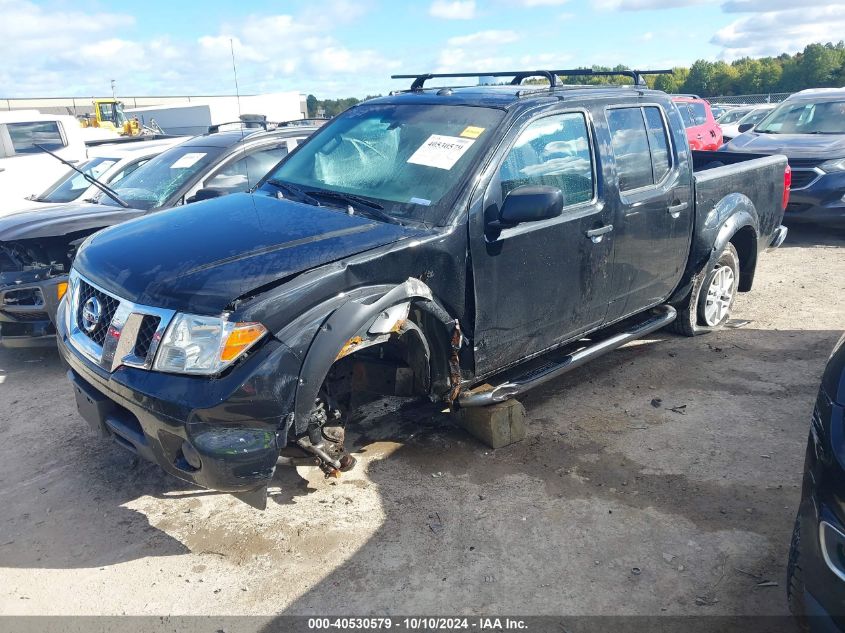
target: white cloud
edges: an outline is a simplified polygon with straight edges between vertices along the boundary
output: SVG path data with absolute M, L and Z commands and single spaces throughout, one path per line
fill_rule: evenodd
M 529 8 L 543 6 L 559 6 L 567 3 L 570 0 L 521 0 L 521 5 Z
M 486 30 L 466 35 L 453 37 L 447 40 L 447 44 L 452 47 L 477 46 L 496 46 L 504 44 L 514 43 L 520 39 L 519 35 L 515 31 L 509 30 Z
M 671 9 L 703 4 L 713 4 L 718 0 L 592 0 L 593 7 L 599 10 L 606 11 L 631 11 L 654 10 Z
M 797 3 L 793 0 L 728 0 L 721 5 L 722 11 L 726 13 L 756 12 L 770 12 L 782 10 L 787 10 L 796 8 Z M 814 6 L 828 6 L 845 4 L 845 2 L 834 0 L 801 0 L 799 5 L 803 8 Z
M 398 57 L 389 58 L 375 50 L 345 46 L 332 32 L 336 25 L 359 17 L 370 1 L 328 0 L 317 11 L 310 7 L 295 15 L 248 15 L 220 26 L 219 31 L 202 34 L 194 39 L 159 36 L 150 39 L 138 38 L 130 28 L 136 23 L 131 15 L 101 12 L 92 13 L 81 10 L 52 11 L 29 2 L 0 0 L 0 83 L 6 96 L 54 96 L 110 94 L 108 79 L 116 78 L 118 94 L 217 94 L 234 92 L 230 43 L 234 48 L 241 93 L 298 90 L 317 93 L 321 96 L 346 96 L 360 93 L 365 85 L 385 85 L 386 74 L 402 65 Z
M 476 4 L 475 0 L 434 0 L 429 9 L 429 14 L 434 17 L 445 19 L 459 19 L 466 20 L 474 18 L 476 14 Z
M 840 41 L 845 30 L 845 13 L 842 2 L 828 2 L 823 5 L 813 6 L 804 6 L 787 10 L 758 12 L 746 17 L 739 18 L 718 31 L 711 39 L 711 43 L 721 47 L 720 58 L 728 60 L 749 56 L 777 55 L 784 52 L 794 53 L 802 49 L 808 44 L 815 42 Z

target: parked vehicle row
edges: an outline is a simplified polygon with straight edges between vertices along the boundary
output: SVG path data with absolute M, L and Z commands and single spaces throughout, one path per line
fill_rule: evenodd
M 763 104 L 748 109 L 736 120 L 728 120 L 728 115 L 724 116 L 726 120 L 719 120 L 718 122 L 721 128 L 724 142 L 728 142 L 740 134 L 739 129 L 742 126 L 755 125 L 761 121 L 770 111 L 776 107 L 776 104 Z M 746 126 L 742 129 L 749 129 Z
M 725 149 L 734 152 L 781 154 L 787 156 L 792 170 L 791 197 L 786 216 L 790 222 L 815 222 L 834 227 L 845 228 L 845 89 L 818 89 L 798 92 L 770 111 L 768 115 L 751 128 L 740 127 L 741 134 L 725 145 Z
M 272 131 L 234 130 L 195 137 L 165 150 L 111 184 L 106 192 L 98 191 L 89 198 L 64 204 L 43 204 L 45 208 L 24 210 L 0 218 L 0 347 L 54 346 L 56 309 L 67 288 L 68 274 L 78 246 L 89 236 L 102 228 L 188 203 L 249 189 L 302 140 L 315 130 L 315 126 L 292 126 Z M 81 188 L 75 174 L 56 188 L 57 195 L 73 195 L 75 182 Z
M 104 185 L 114 184 L 163 151 L 185 140 L 186 136 L 173 138 L 127 143 L 107 144 L 90 148 L 88 152 L 89 159 L 72 166 L 62 176 L 39 194 L 10 204 L 7 208 L 0 209 L 0 217 L 31 209 L 44 209 L 50 206 L 72 202 L 90 200 L 100 193 L 101 189 L 91 182 L 90 177 Z M 61 165 L 58 159 L 55 159 L 56 164 Z

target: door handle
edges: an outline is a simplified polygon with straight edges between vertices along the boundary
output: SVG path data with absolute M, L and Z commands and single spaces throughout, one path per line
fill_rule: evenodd
M 612 231 L 614 226 L 610 224 L 599 228 L 593 229 L 586 231 L 586 236 L 590 238 L 593 243 L 600 243 L 602 240 L 604 235 Z
M 696 138 L 700 139 L 702 138 L 702 134 L 700 133 L 699 132 L 696 136 Z
M 689 204 L 688 202 L 679 202 L 668 207 L 668 211 L 669 215 L 673 218 L 679 217 L 680 213 L 684 210 L 688 208 Z

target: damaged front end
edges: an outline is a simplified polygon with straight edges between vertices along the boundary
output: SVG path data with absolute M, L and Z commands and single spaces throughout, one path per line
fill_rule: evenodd
M 50 346 L 55 344 L 55 320 L 59 302 L 67 289 L 67 274 L 78 241 L 64 237 L 57 237 L 0 242 L 0 347 L 12 348 Z

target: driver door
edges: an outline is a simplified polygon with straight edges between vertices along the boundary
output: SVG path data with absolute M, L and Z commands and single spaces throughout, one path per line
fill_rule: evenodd
M 497 168 L 484 194 L 483 210 L 476 214 L 470 225 L 470 238 L 475 294 L 475 357 L 477 374 L 489 373 L 572 339 L 604 322 L 608 300 L 608 263 L 613 241 L 611 216 L 598 195 L 596 153 L 589 113 L 583 110 L 559 112 L 531 119 L 511 135 L 512 141 L 500 155 Z M 521 224 L 490 233 L 489 226 L 495 220 L 508 193 L 517 187 L 540 185 L 556 187 L 563 192 L 564 207 L 560 216 Z

